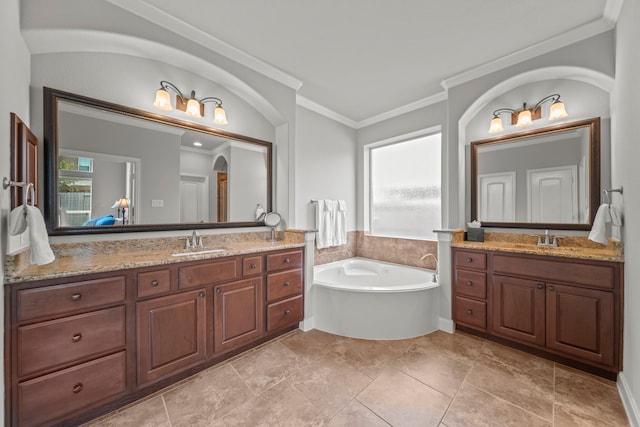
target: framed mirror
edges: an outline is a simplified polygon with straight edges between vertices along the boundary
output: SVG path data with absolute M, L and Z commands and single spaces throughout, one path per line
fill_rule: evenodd
M 470 173 L 471 219 L 481 221 L 483 226 L 517 228 L 590 230 L 600 201 L 600 118 L 593 118 L 494 138 L 470 142 Z
M 272 143 L 149 112 L 44 87 L 45 217 L 50 235 L 131 232 L 188 229 L 263 226 L 265 222 L 256 220 L 256 205 L 272 210 Z

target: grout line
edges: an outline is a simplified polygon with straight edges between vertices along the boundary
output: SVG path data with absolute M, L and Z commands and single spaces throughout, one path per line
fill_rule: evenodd
M 165 399 L 164 398 L 164 394 L 162 394 L 158 397 L 160 397 L 164 408 L 165 415 L 169 423 L 169 427 L 170 427 L 173 425 L 170 417 L 169 414 Z

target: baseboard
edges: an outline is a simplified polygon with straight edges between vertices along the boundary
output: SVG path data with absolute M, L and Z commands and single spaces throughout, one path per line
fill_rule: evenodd
M 455 328 L 454 323 L 452 320 L 440 317 L 438 321 L 438 329 L 448 333 L 453 333 Z
M 299 323 L 299 327 L 303 332 L 307 332 L 313 329 L 314 329 L 314 321 L 313 317 L 311 317 L 305 319 Z
M 629 422 L 632 427 L 640 427 L 640 412 L 626 380 L 623 372 L 618 375 L 617 387 L 623 403 Z

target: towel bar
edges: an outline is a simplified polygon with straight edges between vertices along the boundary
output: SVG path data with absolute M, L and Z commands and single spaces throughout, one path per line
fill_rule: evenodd
M 610 204 L 610 194 L 613 192 L 617 192 L 621 194 L 622 196 L 623 192 L 623 187 L 621 186 L 622 187 L 610 189 L 606 189 L 602 190 L 603 196 L 604 194 L 604 200 L 605 198 L 607 204 Z

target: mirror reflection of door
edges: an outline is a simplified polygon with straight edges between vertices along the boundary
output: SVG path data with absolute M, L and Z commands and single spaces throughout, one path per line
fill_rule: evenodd
M 479 209 L 479 221 L 504 222 L 511 222 L 515 221 L 515 204 L 516 198 L 515 194 L 516 184 L 516 175 L 515 171 L 510 171 L 506 172 L 483 174 L 478 175 L 478 191 L 480 204 Z
M 191 223 L 208 221 L 209 215 L 209 181 L 208 177 L 189 175 L 181 175 L 180 180 L 180 218 L 181 222 L 191 222 Z
M 228 174 L 223 172 L 218 172 L 217 177 L 218 177 L 217 206 L 218 222 L 227 222 L 228 192 Z
M 533 222 L 560 223 L 573 223 L 579 220 L 578 209 L 577 165 L 570 165 L 562 167 L 527 170 L 528 208 L 528 221 Z

